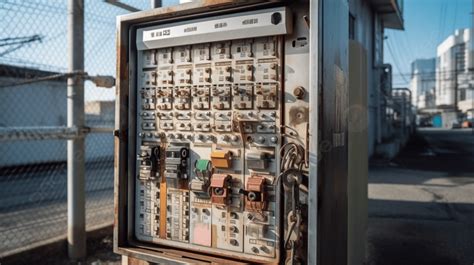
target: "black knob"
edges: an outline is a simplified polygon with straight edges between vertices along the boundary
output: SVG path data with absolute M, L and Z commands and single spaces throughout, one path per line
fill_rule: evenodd
M 275 25 L 279 24 L 281 22 L 282 18 L 280 13 L 278 12 L 276 12 L 272 14 L 271 17 L 271 23 Z
M 215 188 L 214 189 L 214 193 L 215 195 L 222 196 L 224 193 L 224 189 L 222 188 L 217 187 Z

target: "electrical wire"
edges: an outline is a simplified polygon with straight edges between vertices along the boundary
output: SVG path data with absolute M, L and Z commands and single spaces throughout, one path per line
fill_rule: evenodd
M 453 32 L 456 28 L 457 14 L 458 2 L 457 0 L 451 0 L 454 1 L 454 16 L 452 30 Z
M 392 76 L 402 76 L 423 75 L 443 74 L 449 73 L 453 74 L 457 72 L 459 73 L 468 74 L 474 74 L 474 70 L 469 68 L 467 72 L 463 72 L 462 70 L 451 70 L 433 71 L 428 72 L 412 73 L 406 73 L 408 72 L 402 73 L 392 73 Z
M 287 170 L 292 168 L 296 168 L 301 169 L 304 164 L 304 147 L 298 144 L 291 142 L 289 142 L 285 144 L 280 148 L 280 157 L 282 158 L 280 166 L 280 171 L 283 172 Z
M 398 58 L 397 58 L 392 50 L 391 46 L 390 39 L 388 39 L 387 44 L 388 49 L 394 61 L 396 69 L 397 69 L 399 73 L 402 73 L 401 69 L 399 65 Z M 406 83 L 410 83 L 409 82 L 403 75 L 402 77 Z
M 444 30 L 446 14 L 447 2 L 445 1 L 444 0 L 440 7 L 440 17 L 438 29 L 439 29 L 438 33 L 438 42 L 441 42 L 444 35 Z

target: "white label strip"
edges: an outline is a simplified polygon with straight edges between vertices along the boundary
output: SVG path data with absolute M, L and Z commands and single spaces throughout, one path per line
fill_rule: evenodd
M 288 12 L 285 7 L 276 8 L 249 12 L 189 21 L 139 29 L 137 33 L 137 46 L 138 50 L 150 49 L 184 45 L 206 42 L 219 41 L 242 38 L 277 35 L 290 33 L 291 28 L 289 24 L 291 21 L 288 16 Z

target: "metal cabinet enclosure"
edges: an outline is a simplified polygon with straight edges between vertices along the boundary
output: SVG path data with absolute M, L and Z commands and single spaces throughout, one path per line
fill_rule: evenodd
M 170 264 L 210 263 L 313 264 L 327 256 L 318 253 L 332 244 L 319 245 L 323 239 L 317 231 L 326 229 L 321 235 L 340 230 L 334 225 L 347 225 L 347 220 L 329 223 L 334 217 L 347 215 L 347 201 L 338 201 L 346 195 L 343 187 L 347 184 L 347 131 L 344 111 L 347 106 L 347 40 L 338 30 L 333 33 L 339 43 L 332 47 L 322 41 L 324 17 L 320 15 L 325 8 L 334 15 L 343 14 L 346 4 L 342 1 L 221 1 L 198 1 L 198 2 L 140 12 L 119 17 L 117 21 L 117 97 L 115 143 L 115 208 L 114 251 L 120 254 L 151 262 Z M 318 195 L 323 189 L 333 201 L 321 200 L 318 206 Z M 335 173 L 334 178 L 320 179 L 321 171 L 328 175 Z M 341 231 L 334 239 L 339 242 L 347 231 Z M 321 210 L 327 213 L 328 218 L 318 215 Z M 329 48 L 327 53 L 322 53 L 322 46 Z M 336 194 L 332 193 L 336 187 L 342 189 Z M 334 2 L 342 3 L 341 7 L 333 6 Z M 322 85 L 325 77 L 329 86 Z M 341 23 L 348 18 L 345 13 Z

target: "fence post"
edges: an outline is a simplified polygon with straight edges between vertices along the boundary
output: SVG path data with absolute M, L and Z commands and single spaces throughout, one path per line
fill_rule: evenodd
M 162 0 L 150 0 L 150 3 L 151 9 L 158 8 L 162 7 Z
M 67 141 L 67 193 L 68 215 L 68 231 L 67 235 L 68 243 L 68 254 L 70 259 L 75 260 L 80 260 L 86 257 L 85 209 L 85 141 L 82 129 L 84 126 L 84 80 L 83 75 L 79 74 L 68 78 L 67 99 L 67 127 L 75 127 L 79 129 L 79 137 Z M 68 0 L 68 68 L 69 72 L 84 70 L 84 0 Z

